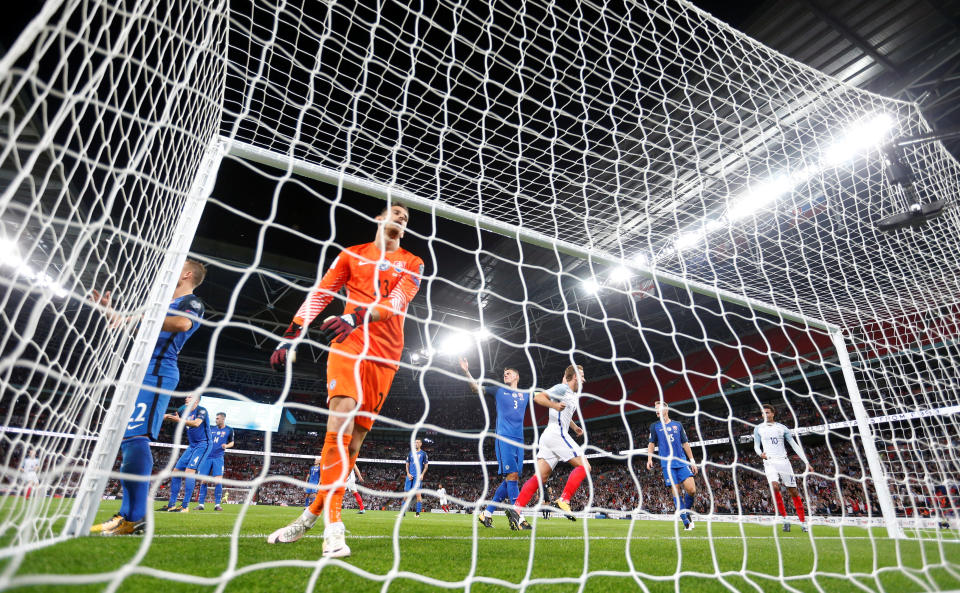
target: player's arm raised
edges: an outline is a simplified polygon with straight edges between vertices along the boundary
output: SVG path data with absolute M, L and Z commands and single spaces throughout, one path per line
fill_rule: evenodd
M 350 269 L 349 258 L 353 256 L 344 250 L 334 261 L 330 268 L 324 275 L 316 287 L 306 299 L 299 309 L 293 320 L 283 334 L 283 339 L 270 357 L 270 365 L 276 371 L 283 371 L 286 367 L 286 362 L 293 343 L 301 334 L 304 328 L 308 326 L 326 307 L 332 300 L 334 296 L 350 278 Z M 291 356 L 291 363 L 296 360 Z
M 481 391 L 481 387 L 479 383 L 473 378 L 469 370 L 469 363 L 466 357 L 460 357 L 458 362 L 460 367 L 469 380 L 469 386 L 472 392 L 478 395 Z

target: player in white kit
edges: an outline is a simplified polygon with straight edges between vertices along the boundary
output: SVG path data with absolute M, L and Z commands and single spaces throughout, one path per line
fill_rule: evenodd
M 365 514 L 365 507 L 357 486 L 357 481 L 362 482 L 363 478 L 358 466 L 354 465 L 353 469 L 348 476 L 345 485 L 345 490 L 352 493 L 358 505 L 358 514 Z
M 591 467 L 578 444 L 568 433 L 568 428 L 572 428 L 579 437 L 584 432 L 572 419 L 578 408 L 584 377 L 582 366 L 570 365 L 565 371 L 562 382 L 544 392 L 536 392 L 534 402 L 550 409 L 548 426 L 540 436 L 536 449 L 536 475 L 525 483 L 512 509 L 507 509 L 507 514 L 512 530 L 531 529 L 522 515 L 522 510 L 530 500 L 541 484 L 546 482 L 558 462 L 569 462 L 574 468 L 568 478 L 563 493 L 553 504 L 563 510 L 567 519 L 574 520 L 569 503 L 580 484 L 590 471 Z
M 444 512 L 447 513 L 449 512 L 448 502 L 447 495 L 445 488 L 442 484 L 438 484 L 437 496 L 439 500 L 439 505 Z
M 811 472 L 812 469 L 798 441 L 794 439 L 789 429 L 782 424 L 774 422 L 775 411 L 772 405 L 766 404 L 763 408 L 764 422 L 756 427 L 753 434 L 755 451 L 763 461 L 764 470 L 774 496 L 778 513 L 784 518 L 783 531 L 790 532 L 790 525 L 780 490 L 780 483 L 785 485 L 791 498 L 803 531 L 807 532 L 803 503 L 796 486 L 796 477 L 784 446 L 788 443 L 804 463 L 806 472 Z
M 36 456 L 36 449 L 29 449 L 26 456 L 23 460 L 20 468 L 23 473 L 23 480 L 26 488 L 25 497 L 29 498 L 33 490 L 39 487 L 38 468 L 39 470 L 39 460 Z

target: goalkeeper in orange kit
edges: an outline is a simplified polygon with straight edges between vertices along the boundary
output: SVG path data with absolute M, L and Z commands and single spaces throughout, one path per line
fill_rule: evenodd
M 399 247 L 410 215 L 407 206 L 393 202 L 376 217 L 378 227 L 374 242 L 344 249 L 300 308 L 270 360 L 271 366 L 278 371 L 285 370 L 296 339 L 331 301 L 336 293 L 345 285 L 347 302 L 343 315 L 327 317 L 320 328 L 320 340 L 331 342 L 327 365 L 327 402 L 330 413 L 321 456 L 322 464 L 318 492 L 313 503 L 293 522 L 268 536 L 268 543 L 290 543 L 298 540 L 314 525 L 321 514 L 325 513 L 323 556 L 337 558 L 349 556 L 350 550 L 345 541 L 345 529 L 340 517 L 345 483 L 355 463 L 362 443 L 383 404 L 397 369 L 404 343 L 403 326 L 406 310 L 419 288 L 424 268 L 422 259 Z

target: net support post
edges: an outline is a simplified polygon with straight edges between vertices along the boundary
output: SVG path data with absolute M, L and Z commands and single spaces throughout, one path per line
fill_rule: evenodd
M 128 419 L 131 415 L 173 294 L 207 200 L 212 192 L 218 170 L 226 151 L 226 146 L 217 140 L 204 154 L 166 249 L 164 258 L 149 294 L 143 318 L 137 330 L 130 353 L 121 373 L 112 402 L 106 413 L 97 442 L 78 488 L 75 501 L 64 528 L 62 536 L 80 536 L 88 533 L 94 521 L 101 497 L 117 456 Z
M 847 342 L 842 332 L 838 329 L 831 329 L 830 335 L 836 349 L 841 368 L 854 413 L 857 427 L 872 479 L 889 537 L 897 539 L 905 537 L 897 518 L 886 475 L 877 450 L 874 436 L 870 424 L 869 417 L 863 403 L 847 347 Z

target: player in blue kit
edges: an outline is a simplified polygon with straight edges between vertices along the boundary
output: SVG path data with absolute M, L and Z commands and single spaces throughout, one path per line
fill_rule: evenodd
M 108 535 L 125 535 L 142 533 L 145 528 L 150 476 L 153 468 L 153 458 L 148 442 L 157 439 L 164 414 L 171 396 L 161 392 L 174 390 L 179 383 L 178 355 L 184 344 L 199 326 L 204 310 L 203 302 L 193 294 L 193 290 L 203 282 L 206 270 L 202 263 L 188 259 L 184 264 L 151 359 L 132 413 L 128 421 L 121 445 L 122 459 L 121 472 L 146 477 L 141 480 L 127 479 L 121 480 L 123 499 L 119 512 L 107 522 L 94 526 L 90 531 Z M 110 309 L 111 292 L 94 292 L 91 300 L 107 309 L 112 326 L 116 327 L 139 321 L 139 317 L 121 317 Z
M 306 481 L 308 484 L 319 485 L 321 471 L 322 457 L 316 457 L 314 461 L 314 465 L 311 467 Z M 305 490 L 306 494 L 305 507 L 309 507 L 312 503 L 318 491 L 316 487 L 307 487 Z
M 657 401 L 655 407 L 659 420 L 650 425 L 647 470 L 653 469 L 654 446 L 657 446 L 665 482 L 671 489 L 675 505 L 686 530 L 694 530 L 694 523 L 689 515 L 689 511 L 693 506 L 696 489 L 694 477 L 699 473 L 686 435 L 681 423 L 669 420 L 668 407 L 663 401 Z M 681 498 L 680 485 L 684 491 Z
M 221 482 L 224 471 L 224 456 L 226 450 L 234 447 L 233 429 L 225 425 L 226 414 L 221 412 L 216 415 L 216 425 L 211 430 L 212 448 L 206 460 L 199 469 L 199 475 L 205 475 L 213 477 L 216 485 L 214 494 L 215 504 L 214 511 L 222 511 L 221 501 L 223 488 Z M 199 489 L 197 510 L 203 510 L 207 492 L 207 483 L 203 482 Z
M 503 370 L 503 382 L 508 387 L 498 387 L 493 385 L 483 386 L 482 391 L 488 396 L 494 397 L 497 415 L 495 450 L 498 462 L 498 474 L 505 477 L 495 492 L 491 503 L 478 515 L 478 521 L 486 527 L 493 528 L 492 515 L 498 504 L 505 499 L 515 502 L 519 494 L 519 479 L 524 457 L 524 438 L 523 433 L 524 417 L 529 404 L 530 392 L 518 391 L 519 373 L 516 368 L 508 367 Z M 459 363 L 464 373 L 470 380 L 470 388 L 474 393 L 481 394 L 481 385 L 474 380 L 469 371 L 469 364 L 466 358 L 460 358 Z
M 187 430 L 188 446 L 175 465 L 176 470 L 183 471 L 189 476 L 185 478 L 175 477 L 171 479 L 170 497 L 166 510 L 170 512 L 189 512 L 189 506 L 196 480 L 192 476 L 204 462 L 213 448 L 208 414 L 206 409 L 198 405 L 202 396 L 196 394 L 192 394 L 187 396 L 185 405 L 181 406 L 175 414 L 166 414 L 163 418 L 180 423 L 182 415 Z M 184 496 L 184 501 L 182 505 L 175 505 L 180 491 L 182 481 L 185 481 Z
M 426 452 L 421 450 L 422 444 L 421 439 L 415 439 L 415 449 L 409 453 L 405 464 L 406 472 L 406 478 L 404 487 L 404 491 L 417 490 L 416 495 L 416 517 L 420 516 L 422 505 L 422 497 L 419 491 L 428 466 L 428 458 Z

